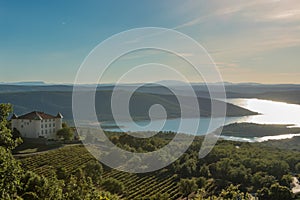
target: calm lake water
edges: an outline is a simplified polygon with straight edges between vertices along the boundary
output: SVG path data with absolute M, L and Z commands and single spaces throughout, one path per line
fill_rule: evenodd
M 300 105 L 291 104 L 266 100 L 254 99 L 227 99 L 227 103 L 231 103 L 250 110 L 260 113 L 260 115 L 241 117 L 227 117 L 225 120 L 225 125 L 238 122 L 244 122 L 262 124 L 288 124 L 296 127 L 300 127 Z M 135 124 L 127 122 L 123 122 L 119 124 L 121 128 L 111 128 L 106 130 L 117 131 L 135 132 L 140 131 L 169 131 L 178 132 L 178 128 L 181 121 L 181 119 L 169 119 L 165 120 L 158 120 L 152 121 L 151 126 L 149 126 L 149 121 L 140 121 Z M 211 118 L 201 117 L 199 123 L 198 119 L 182 119 L 184 123 L 186 123 L 193 127 L 198 123 L 199 127 L 195 135 L 204 135 L 220 127 L 215 126 L 208 129 Z M 275 140 L 295 137 L 296 136 L 300 136 L 300 134 L 285 134 L 287 135 L 272 136 L 257 138 L 247 138 L 227 137 L 225 136 L 222 138 L 232 140 L 254 142 L 260 142 L 273 139 Z M 195 132 L 191 129 L 189 132 L 188 128 L 185 132 L 189 134 L 193 134 Z M 219 118 L 214 118 L 217 120 Z

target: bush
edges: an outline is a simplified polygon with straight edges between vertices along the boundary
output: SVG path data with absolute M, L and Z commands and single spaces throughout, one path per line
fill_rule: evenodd
M 187 197 L 187 196 L 193 192 L 196 192 L 198 188 L 197 183 L 195 179 L 180 179 L 179 186 L 181 192 L 183 196 Z
M 108 178 L 103 181 L 102 185 L 105 189 L 114 194 L 122 194 L 124 190 L 125 187 L 124 187 L 123 183 L 113 178 Z

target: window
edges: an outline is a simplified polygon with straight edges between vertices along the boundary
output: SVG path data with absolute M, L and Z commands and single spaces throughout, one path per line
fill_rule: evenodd
M 41 124 L 41 128 L 43 128 L 43 124 Z
M 49 127 L 51 127 L 51 124 L 49 124 Z
M 53 127 L 55 127 L 55 123 L 53 123 Z
M 21 125 L 21 129 L 22 128 L 25 126 Z
M 45 134 L 47 134 L 47 130 L 45 130 Z
M 47 122 L 47 119 L 44 121 Z
M 45 124 L 45 128 L 47 128 L 47 124 Z

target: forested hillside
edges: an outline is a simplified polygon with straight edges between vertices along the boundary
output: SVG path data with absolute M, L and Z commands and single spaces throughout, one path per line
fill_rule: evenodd
M 28 92 L 6 93 L 0 93 L 0 103 L 10 103 L 13 105 L 15 114 L 21 114 L 35 110 L 56 114 L 57 112 L 61 112 L 64 116 L 64 118 L 70 120 L 73 118 L 72 113 L 72 92 L 42 91 L 38 92 Z M 175 95 L 162 95 L 148 94 L 136 92 L 131 98 L 129 107 L 131 115 L 135 119 L 149 119 L 148 111 L 151 106 L 155 104 L 161 104 L 166 110 L 169 118 L 175 118 L 181 116 L 180 106 Z M 98 91 L 96 94 L 96 110 L 100 121 L 108 121 L 112 120 L 111 107 L 111 91 Z M 227 104 L 227 116 L 241 116 L 258 114 L 231 104 Z M 202 116 L 211 116 L 211 100 L 209 99 L 199 97 L 198 100 L 201 113 Z M 195 117 L 195 109 L 189 105 L 190 97 L 183 97 L 186 103 L 185 105 L 189 111 L 189 117 Z M 213 100 L 218 104 L 225 104 L 224 102 Z M 83 91 L 81 95 L 86 95 L 88 91 Z M 124 93 L 125 91 L 119 91 Z
M 296 173 L 300 173 L 300 151 L 281 150 L 275 147 L 269 147 L 264 144 L 254 143 L 245 143 L 226 141 L 219 141 L 210 154 L 203 159 L 198 159 L 198 151 L 201 147 L 202 137 L 197 137 L 189 150 L 174 163 L 163 169 L 152 173 L 142 174 L 132 174 L 111 169 L 107 167 L 103 166 L 103 171 L 99 177 L 100 184 L 100 188 L 118 194 L 121 199 L 175 199 L 186 196 L 197 199 L 207 199 L 214 198 L 233 199 L 238 197 L 241 199 L 251 199 L 250 194 L 257 195 L 259 199 L 286 200 L 294 198 L 290 189 L 291 177 Z M 20 160 L 24 169 L 32 170 L 36 173 L 49 177 L 53 176 L 53 171 L 59 172 L 63 169 L 64 176 L 67 177 L 75 173 L 78 168 L 84 168 L 86 163 L 95 159 L 87 152 L 83 146 L 75 146 L 55 150 L 48 153 L 32 156 Z M 120 147 L 130 151 L 143 152 L 151 151 L 159 148 L 166 143 L 173 137 L 173 133 L 161 133 L 154 137 L 150 140 L 134 138 L 126 134 L 109 132 L 107 133 L 113 142 Z M 110 186 L 104 185 L 108 183 L 119 185 L 118 189 L 115 192 Z

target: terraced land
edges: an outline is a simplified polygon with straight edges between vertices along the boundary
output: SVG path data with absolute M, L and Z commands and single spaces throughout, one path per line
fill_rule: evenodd
M 102 177 L 104 179 L 108 178 L 112 178 L 116 179 L 120 181 L 124 184 L 125 188 L 125 192 L 120 196 L 123 199 L 139 199 L 151 196 L 157 194 L 168 194 L 170 199 L 176 199 L 181 196 L 179 192 L 178 183 L 178 179 L 176 175 L 170 173 L 166 170 L 162 170 L 157 172 L 145 174 L 133 174 L 105 168 L 104 173 Z M 63 167 L 68 171 L 66 172 L 70 174 L 79 168 L 84 166 L 88 162 L 95 158 L 87 151 L 83 145 L 77 145 L 73 146 L 68 146 L 58 149 L 49 151 L 45 153 L 36 154 L 31 156 L 19 158 L 20 161 L 25 170 L 30 170 L 39 174 L 47 177 L 51 176 L 54 170 L 59 167 Z
M 166 171 L 162 171 L 148 174 L 133 174 L 114 170 L 104 172 L 103 178 L 109 178 L 111 177 L 123 182 L 126 188 L 125 192 L 122 196 L 123 199 L 139 199 L 143 197 L 149 197 L 159 193 L 160 194 L 168 194 L 171 199 L 176 199 L 180 197 L 177 184 L 178 180 L 176 175 L 171 174 Z
M 22 166 L 25 170 L 29 170 L 34 172 L 40 175 L 43 175 L 47 177 L 51 175 L 50 171 L 59 167 L 64 167 L 67 171 L 67 173 L 72 173 L 77 169 L 84 166 L 90 160 L 94 159 L 90 153 L 81 145 L 76 145 L 74 146 L 67 146 L 59 149 L 53 150 L 43 153 L 36 154 L 24 158 L 20 158 Z

